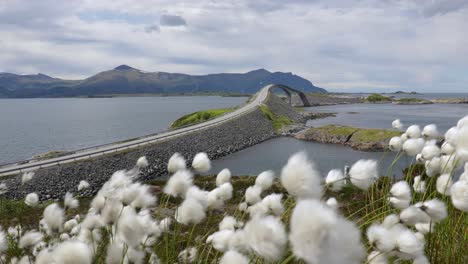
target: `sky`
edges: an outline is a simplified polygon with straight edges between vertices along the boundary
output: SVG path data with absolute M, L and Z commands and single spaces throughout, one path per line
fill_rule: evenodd
M 227 72 L 245 72 L 262 67 L 270 71 L 293 72 L 330 91 L 353 92 L 389 92 L 398 90 L 424 92 L 468 92 L 468 0 L 236 0 L 76 0 L 72 1 L 54 0 L 0 0 L 0 71 L 21 74 L 44 73 L 58 78 L 79 79 L 124 64 L 143 70 L 201 74 Z

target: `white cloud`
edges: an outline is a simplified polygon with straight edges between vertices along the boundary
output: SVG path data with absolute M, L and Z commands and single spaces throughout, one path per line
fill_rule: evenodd
M 23 73 L 43 72 L 54 76 L 70 78 L 80 78 L 124 63 L 144 70 L 178 72 L 194 74 L 247 71 L 257 68 L 264 68 L 275 71 L 290 71 L 310 79 L 315 85 L 339 89 L 354 90 L 375 88 L 426 91 L 465 91 L 467 78 L 465 73 L 468 68 L 468 35 L 464 34 L 468 11 L 464 1 L 430 1 L 366 0 L 353 2 L 342 0 L 317 1 L 295 0 L 291 1 L 269 0 L 256 1 L 242 0 L 210 1 L 140 0 L 65 1 L 47 0 L 37 4 L 19 0 L 0 3 L 0 33 L 2 37 L 0 59 L 1 70 Z

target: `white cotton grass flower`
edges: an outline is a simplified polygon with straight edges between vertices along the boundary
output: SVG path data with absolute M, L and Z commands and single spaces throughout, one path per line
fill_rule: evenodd
M 245 256 L 238 252 L 233 250 L 228 250 L 230 251 L 226 251 L 221 258 L 219 264 L 247 264 L 249 263 L 249 259 Z
M 468 115 L 466 115 L 457 122 L 457 128 L 461 129 L 462 128 L 466 126 L 468 126 Z
M 191 198 L 196 200 L 206 209 L 208 206 L 208 196 L 209 192 L 204 190 L 201 190 L 198 186 L 194 185 L 187 190 L 186 194 L 186 198 Z
M 414 257 L 413 264 L 430 264 L 430 263 L 426 256 L 424 255 L 420 255 L 415 258 Z
M 21 182 L 23 183 L 21 184 L 24 184 L 32 180 L 35 175 L 35 172 L 31 171 L 27 172 L 25 172 L 22 176 Z
M 441 147 L 441 154 L 446 155 L 450 155 L 454 153 L 455 151 L 455 147 L 451 144 L 447 142 L 444 142 Z
M 432 177 L 438 174 L 441 170 L 441 158 L 437 157 L 434 158 L 425 162 L 425 166 L 426 174 L 430 177 Z
M 283 194 L 278 194 L 274 193 L 264 197 L 261 203 L 266 209 L 274 215 L 279 217 L 282 216 L 285 210 L 284 205 L 283 207 L 282 200 Z
M 181 154 L 176 152 L 169 158 L 168 162 L 167 169 L 169 173 L 174 173 L 180 170 L 185 170 L 186 168 L 186 162 L 184 158 Z
M 426 181 L 424 181 L 422 180 L 422 176 L 419 175 L 419 176 L 414 177 L 413 188 L 416 193 L 424 193 L 426 190 Z
M 81 191 L 86 189 L 90 187 L 89 181 L 88 183 L 86 180 L 81 180 L 79 183 L 78 187 L 78 191 Z
M 64 205 L 65 209 L 74 209 L 78 207 L 79 206 L 79 202 L 78 200 L 74 198 L 73 194 L 69 192 L 67 192 L 64 198 Z
M 441 221 L 447 217 L 448 213 L 446 204 L 438 199 L 432 199 L 421 203 L 423 204 L 418 207 L 423 211 L 431 218 L 431 221 L 436 223 Z
M 445 142 L 452 143 L 450 144 L 454 143 L 455 140 L 458 134 L 459 130 L 459 128 L 455 127 L 451 127 L 451 128 L 447 130 L 444 136 L 445 140 Z
M 412 231 L 406 228 L 394 228 L 391 230 L 395 230 L 393 235 L 396 240 L 396 244 L 398 251 L 397 256 L 404 259 L 409 259 L 414 258 L 423 254 L 424 246 L 422 242 L 418 238 Z
M 128 263 L 143 264 L 144 259 L 146 254 L 145 252 L 137 248 L 129 248 L 126 255 L 125 255 L 123 263 Z
M 212 244 L 213 248 L 221 252 L 224 252 L 230 249 L 230 241 L 233 237 L 235 233 L 233 230 L 225 229 L 214 233 L 207 237 L 206 243 L 211 244 Z
M 154 207 L 156 205 L 157 199 L 151 192 L 150 187 L 147 185 L 142 185 L 139 187 L 139 191 L 135 198 L 130 205 L 135 209 L 138 210 Z
M 40 242 L 43 241 L 44 237 L 44 235 L 40 232 L 38 232 L 34 230 L 29 230 L 31 231 L 27 231 L 20 239 L 18 244 L 19 248 L 25 249 L 23 248 L 31 248 Z
M 377 161 L 373 160 L 366 160 L 362 159 L 353 164 L 349 172 L 350 182 L 357 187 L 363 190 L 367 190 L 375 181 L 378 177 L 378 168 Z
M 436 125 L 434 124 L 429 124 L 424 127 L 421 134 L 426 140 L 429 139 L 436 139 L 438 138 L 440 134 Z
M 360 233 L 356 226 L 335 213 L 335 211 L 316 199 L 299 200 L 291 215 L 289 240 L 294 254 L 297 258 L 304 260 L 307 263 L 362 263 L 365 256 L 364 249 L 360 239 Z
M 102 221 L 106 224 L 116 224 L 121 214 L 123 207 L 123 205 L 120 200 L 113 198 L 107 200 L 105 205 L 103 209 L 102 208 L 101 217 Z M 88 214 L 87 218 L 92 216 L 90 216 Z
M 417 125 L 412 125 L 407 128 L 406 132 L 405 132 L 409 139 L 421 138 L 421 130 L 419 126 Z
M 78 225 L 78 221 L 75 219 L 71 219 L 67 221 L 64 224 L 64 228 L 63 228 L 65 232 L 67 232 L 71 231 L 74 227 Z
M 402 180 L 403 181 L 399 181 L 393 184 L 390 190 L 390 195 L 399 199 L 407 200 L 411 200 L 412 196 L 411 193 L 411 189 L 408 183 L 407 182 Z
M 220 188 L 216 188 L 214 189 L 208 193 L 207 198 L 207 206 L 209 210 L 222 210 L 222 209 L 224 206 L 224 201 L 222 198 L 223 196 L 221 192 Z
M 416 223 L 415 226 L 416 230 L 422 234 L 426 234 L 432 232 L 433 232 L 434 228 L 434 224 L 430 223 Z
M 443 173 L 451 173 L 456 169 L 457 169 L 460 164 L 459 165 L 459 161 L 457 155 L 442 155 L 440 158 L 440 171 Z
M 283 255 L 287 242 L 287 237 L 284 225 L 278 218 L 271 216 L 267 216 L 263 217 L 255 217 L 248 222 L 246 224 L 244 228 L 246 239 L 249 246 L 256 254 L 268 261 L 278 261 Z
M 413 226 L 418 223 L 426 223 L 430 222 L 431 218 L 423 211 L 418 207 L 414 205 L 412 205 L 400 212 L 399 217 L 402 223 L 409 226 Z
M 0 195 L 2 195 L 8 192 L 8 188 L 6 184 L 4 183 L 0 183 Z
M 143 156 L 139 158 L 136 163 L 136 167 L 141 169 L 146 168 L 149 164 L 148 160 L 147 160 L 146 156 Z
M 123 262 L 124 254 L 124 246 L 123 242 L 117 239 L 115 239 L 109 243 L 107 247 L 106 263 L 109 264 L 120 264 Z
M 74 241 L 71 240 L 60 243 L 52 252 L 52 259 L 57 263 L 63 263 L 86 264 L 92 264 L 92 251 L 90 247 L 86 244 L 82 242 L 74 240 Z
M 377 223 L 374 223 L 368 227 L 366 231 L 366 236 L 370 244 L 374 246 L 377 249 L 382 252 L 389 252 L 395 249 L 396 245 L 396 241 L 393 239 L 392 232 L 390 231 L 395 225 L 390 227 L 386 227 Z
M 405 153 L 409 156 L 415 156 L 421 152 L 424 147 L 425 143 L 424 139 L 420 138 L 410 138 L 403 144 L 402 148 Z
M 245 212 L 247 209 L 248 208 L 248 204 L 246 202 L 242 202 L 238 205 L 238 209 L 243 212 Z
M 120 239 L 131 247 L 137 247 L 142 241 L 145 236 L 147 230 L 145 224 L 142 220 L 135 212 L 132 207 L 125 207 L 117 223 L 118 227 L 118 236 Z
M 386 228 L 389 229 L 395 226 L 400 223 L 400 217 L 395 214 L 389 214 L 391 215 L 387 215 L 382 222 L 382 224 L 381 225 Z
M 231 181 L 231 171 L 229 169 L 225 168 L 226 169 L 221 170 L 218 174 L 216 178 L 216 186 L 221 186 L 223 184 Z
M 39 195 L 38 197 L 37 193 L 29 193 L 25 198 L 25 204 L 29 206 L 34 207 L 38 205 L 39 201 Z
M 219 224 L 219 230 L 235 230 L 237 225 L 237 220 L 232 216 L 225 216 L 221 222 Z
M 385 253 L 378 251 L 373 251 L 368 255 L 367 260 L 367 262 L 365 263 L 372 264 L 387 264 L 389 263 L 387 257 Z
M 197 259 L 198 253 L 197 249 L 195 247 L 191 247 L 186 249 L 185 249 L 179 253 L 178 258 L 181 263 L 195 263 L 196 259 Z
M 254 185 L 248 187 L 245 192 L 245 200 L 247 203 L 248 204 L 252 205 L 257 203 L 261 201 L 261 198 L 262 188 L 256 185 Z
M 322 194 L 322 187 L 320 183 L 321 179 L 320 175 L 313 163 L 309 161 L 307 157 L 305 152 L 300 152 L 291 156 L 288 161 L 286 165 L 282 168 L 281 177 L 281 183 L 288 193 L 295 197 L 300 199 L 311 198 L 320 198 Z
M 424 160 L 430 160 L 436 157 L 440 156 L 440 149 L 437 145 L 433 144 L 428 145 L 426 144 L 421 151 L 421 155 Z
M 345 177 L 343 173 L 340 169 L 332 169 L 334 170 L 330 170 L 326 177 L 325 182 L 329 189 L 336 192 L 341 190 L 345 185 L 346 184 Z
M 453 206 L 458 209 L 464 212 L 468 212 L 468 181 L 463 180 L 459 180 L 454 184 L 452 185 L 451 190 L 451 198 Z
M 201 152 L 199 153 L 197 153 L 193 159 L 192 164 L 192 166 L 195 171 L 203 173 L 209 171 L 211 168 L 211 162 L 209 158 L 208 157 L 207 153 Z
M 403 141 L 400 136 L 399 138 L 398 136 L 396 137 L 392 137 L 389 142 L 389 148 L 391 151 L 398 152 L 402 149 L 403 143 Z
M 326 200 L 326 205 L 331 208 L 335 210 L 339 209 L 338 208 L 338 203 L 336 199 L 337 198 L 332 197 Z
M 259 186 L 262 190 L 263 191 L 270 189 L 273 184 L 274 178 L 274 172 L 270 170 L 269 170 L 261 173 L 257 176 L 255 181 L 255 185 Z
M 445 195 L 449 196 L 451 193 L 451 188 L 453 184 L 452 177 L 449 173 L 447 173 L 440 175 L 437 179 L 436 184 L 436 188 L 439 193 Z
M 172 224 L 172 219 L 168 217 L 167 217 L 163 219 L 159 222 L 159 226 L 162 232 L 166 232 L 169 231 Z
M 192 198 L 186 198 L 182 203 L 177 209 L 176 212 L 176 221 L 185 225 L 192 224 L 197 224 L 201 222 L 206 217 L 205 208 L 196 200 Z
M 406 133 L 402 133 L 404 134 L 401 134 L 400 138 L 403 145 L 408 139 L 408 137 Z
M 232 198 L 233 194 L 233 187 L 231 183 L 229 182 L 227 182 L 218 187 L 219 191 L 219 198 L 223 200 L 224 201 L 230 200 Z
M 180 196 L 185 197 L 185 194 L 189 188 L 193 185 L 193 175 L 190 171 L 186 170 L 178 170 L 177 172 L 170 177 L 166 184 L 164 188 L 164 193 L 174 197 L 178 197 Z
M 53 203 L 53 204 L 48 205 L 45 209 L 43 213 L 43 218 L 48 227 L 53 232 L 57 232 L 61 230 L 63 222 L 64 222 L 64 211 L 57 203 Z
M 7 236 L 3 229 L 0 226 L 0 254 L 4 252 L 8 249 L 8 245 Z
M 401 130 L 403 129 L 403 124 L 402 124 L 400 119 L 395 119 L 397 120 L 392 121 L 392 127 L 396 129 Z

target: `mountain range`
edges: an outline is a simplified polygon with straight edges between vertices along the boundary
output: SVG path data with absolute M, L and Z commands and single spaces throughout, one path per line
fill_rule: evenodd
M 0 73 L 0 97 L 9 98 L 54 97 L 91 96 L 122 94 L 134 94 L 145 93 L 168 94 L 222 93 L 229 94 L 253 94 L 266 85 L 272 83 L 288 85 L 293 88 L 307 92 L 326 92 L 326 90 L 315 86 L 309 81 L 292 73 L 276 72 L 270 72 L 264 69 L 255 70 L 244 73 L 226 73 L 202 75 L 192 75 L 176 73 L 158 72 L 145 72 L 126 65 L 121 65 L 111 70 L 104 71 L 83 80 L 67 80 L 51 77 L 45 74 L 27 75 L 20 75 L 9 73 Z

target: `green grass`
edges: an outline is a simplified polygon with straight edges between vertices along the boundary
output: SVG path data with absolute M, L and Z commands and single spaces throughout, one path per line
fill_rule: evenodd
M 263 104 L 259 106 L 262 112 L 267 119 L 271 121 L 272 124 L 274 129 L 278 131 L 279 130 L 285 126 L 293 124 L 294 122 L 290 119 L 284 116 L 277 115 L 272 112 L 270 108 L 266 105 Z
M 389 97 L 383 96 L 379 94 L 371 94 L 365 99 L 369 102 L 389 102 L 393 100 Z
M 425 99 L 417 98 L 402 98 L 395 101 L 398 103 L 431 103 L 431 102 Z
M 213 109 L 200 111 L 183 116 L 175 121 L 171 124 L 171 128 L 174 129 L 199 123 L 212 119 L 229 112 L 233 111 L 233 108 L 224 108 L 222 109 Z
M 331 125 L 326 125 L 319 127 L 315 128 L 311 128 L 306 131 L 306 134 L 308 134 L 316 132 L 316 131 L 321 132 L 328 135 L 337 136 L 348 136 L 354 133 L 359 129 L 357 128 L 347 126 Z
M 318 132 L 322 133 L 326 136 L 351 136 L 350 141 L 362 143 L 380 142 L 381 141 L 387 140 L 395 136 L 401 135 L 401 132 L 391 130 L 377 129 L 373 129 L 357 128 L 348 126 L 332 125 L 327 125 L 319 127 L 307 129 L 306 134 L 312 134 Z

